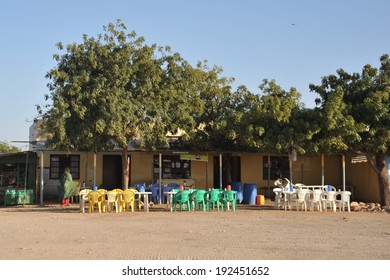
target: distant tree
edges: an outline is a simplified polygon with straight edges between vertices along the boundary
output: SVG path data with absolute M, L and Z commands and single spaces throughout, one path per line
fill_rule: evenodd
M 2 141 L 0 141 L 0 153 L 16 153 L 21 151 L 20 149 L 14 146 L 10 145 L 6 142 Z
M 324 76 L 320 85 L 310 85 L 310 89 L 321 96 L 315 100 L 320 110 L 320 118 L 323 125 L 317 142 L 319 147 L 329 152 L 350 152 L 366 156 L 370 165 L 377 173 L 382 205 L 390 206 L 390 188 L 386 163 L 386 157 L 389 153 L 390 141 L 390 60 L 387 54 L 380 58 L 381 67 L 377 69 L 369 65 L 364 66 L 362 72 L 350 74 L 341 69 L 337 70 L 337 75 Z
M 123 180 L 124 188 L 128 188 L 129 168 L 127 157 L 128 145 L 133 140 L 141 140 L 140 147 L 151 149 L 168 145 L 166 138 L 167 132 L 175 132 L 179 128 L 192 129 L 195 123 L 192 118 L 199 107 L 196 93 L 190 83 L 192 79 L 192 67 L 182 59 L 179 54 L 172 54 L 169 47 L 164 48 L 145 44 L 143 37 L 139 37 L 133 32 L 127 35 L 125 26 L 119 19 L 115 25 L 111 23 L 104 28 L 105 34 L 99 34 L 96 38 L 83 35 L 83 43 L 79 44 L 74 43 L 67 46 L 65 55 L 54 55 L 58 65 L 48 72 L 50 94 L 45 98 L 53 103 L 37 108 L 44 120 L 44 130 L 51 136 L 48 140 L 47 145 L 56 149 L 69 150 L 102 151 L 118 146 L 122 149 Z M 58 43 L 59 50 L 63 50 L 63 44 Z

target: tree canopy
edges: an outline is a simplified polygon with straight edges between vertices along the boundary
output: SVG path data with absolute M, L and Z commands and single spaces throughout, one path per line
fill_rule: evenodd
M 320 109 L 320 113 L 319 117 L 322 123 L 321 132 L 318 136 L 318 142 L 327 152 L 337 152 L 361 154 L 367 156 L 369 162 L 378 175 L 382 203 L 386 205 L 390 205 L 390 192 L 386 164 L 386 157 L 389 152 L 390 142 L 390 60 L 388 55 L 383 55 L 380 59 L 381 67 L 378 69 L 369 65 L 364 66 L 361 73 L 356 73 L 350 74 L 341 69 L 337 70 L 337 75 L 331 75 L 323 77 L 321 85 L 310 85 L 310 89 L 320 95 L 316 102 Z

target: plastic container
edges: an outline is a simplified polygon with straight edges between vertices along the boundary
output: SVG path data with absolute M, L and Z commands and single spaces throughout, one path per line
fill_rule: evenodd
M 237 191 L 237 199 L 238 203 L 242 203 L 243 199 L 243 192 L 242 183 L 240 182 L 231 182 L 230 185 L 231 185 L 231 189 L 235 191 Z
M 93 186 L 93 190 L 96 191 L 98 190 L 98 187 L 97 186 Z
M 327 191 L 331 191 L 332 189 L 330 185 L 327 186 Z
M 256 205 L 263 205 L 265 204 L 264 195 L 257 195 L 256 198 Z
M 290 191 L 292 192 L 294 189 L 294 187 L 291 183 L 290 185 Z
M 141 185 L 143 184 L 139 185 L 138 190 L 140 192 L 145 192 L 145 185 Z
M 255 184 L 250 184 L 246 183 L 244 184 L 243 193 L 243 199 L 242 203 L 244 204 L 248 204 L 255 205 L 256 203 L 257 189 L 257 185 Z

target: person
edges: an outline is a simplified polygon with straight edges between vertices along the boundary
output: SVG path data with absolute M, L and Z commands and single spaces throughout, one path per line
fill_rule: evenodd
M 64 206 L 69 206 L 70 204 L 70 197 L 74 196 L 78 194 L 80 190 L 80 187 L 78 182 L 74 182 L 72 176 L 70 172 L 70 168 L 68 166 L 66 169 L 65 167 L 65 172 L 61 175 L 60 180 L 60 189 L 61 205 Z

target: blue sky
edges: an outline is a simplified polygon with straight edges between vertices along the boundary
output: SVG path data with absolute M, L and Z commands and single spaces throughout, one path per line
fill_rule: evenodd
M 339 0 L 224 0 L 205 0 L 189 1 L 167 0 L 163 1 L 151 0 L 112 0 L 108 1 L 72 0 L 63 1 L 49 0 L 0 0 L 0 24 L 2 28 L 0 35 L 0 94 L 1 98 L 0 139 L 16 146 L 26 145 L 10 143 L 14 140 L 27 140 L 31 122 L 37 114 L 35 104 L 44 104 L 44 95 L 48 92 L 45 74 L 56 65 L 52 57 L 57 51 L 55 44 L 59 42 L 68 43 L 81 42 L 82 34 L 93 36 L 103 32 L 103 26 L 118 19 L 122 20 L 130 31 L 134 30 L 140 36 L 144 36 L 148 44 L 168 45 L 193 65 L 198 61 L 208 60 L 209 64 L 223 67 L 223 76 L 235 78 L 234 88 L 244 83 L 253 93 L 260 93 L 258 87 L 263 79 L 273 79 L 286 90 L 295 86 L 302 95 L 302 101 L 309 107 L 313 107 L 316 94 L 310 93 L 308 87 L 310 83 L 319 84 L 323 76 L 335 73 L 340 67 L 349 72 L 360 72 L 366 63 L 378 67 L 381 54 L 390 53 L 390 0 L 355 1 Z

